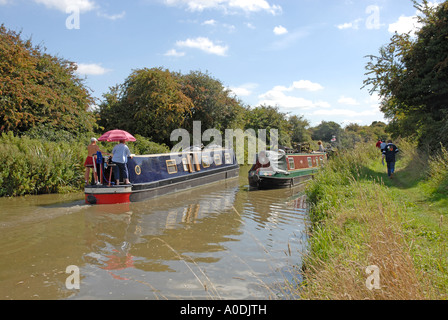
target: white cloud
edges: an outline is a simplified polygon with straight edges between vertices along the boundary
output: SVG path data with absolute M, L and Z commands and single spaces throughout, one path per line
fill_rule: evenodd
M 305 110 L 309 109 L 322 108 L 326 109 L 331 107 L 330 103 L 323 101 L 314 101 L 306 99 L 302 97 L 295 96 L 291 94 L 287 94 L 288 92 L 292 92 L 295 90 L 318 91 L 323 89 L 322 85 L 306 80 L 300 80 L 293 83 L 290 87 L 280 86 L 275 86 L 274 88 L 259 96 L 259 104 L 263 104 L 275 106 L 279 106 L 280 108 L 291 109 L 298 109 Z
M 234 8 L 241 9 L 247 12 L 252 12 L 265 11 L 275 15 L 276 14 L 281 12 L 281 7 L 277 5 L 270 5 L 267 1 L 263 0 L 229 0 L 224 2 L 228 2 L 229 6 L 229 7 Z
M 358 101 L 356 101 L 356 99 L 348 97 L 342 96 L 341 97 L 338 101 L 338 103 L 351 106 L 355 106 L 359 105 Z
M 257 12 L 264 11 L 270 13 L 274 15 L 281 12 L 281 7 L 277 5 L 273 5 L 269 4 L 266 0 L 164 0 L 165 5 L 174 6 L 187 7 L 191 11 L 203 11 L 207 9 L 217 9 L 224 10 L 225 12 L 237 10 L 237 11 L 252 12 Z
M 288 32 L 288 30 L 284 27 L 280 25 L 280 26 L 275 27 L 273 31 L 275 33 L 273 34 L 280 35 L 287 34 Z
M 212 19 L 208 20 L 207 20 L 202 23 L 204 25 L 209 25 L 213 26 L 216 25 L 217 21 L 216 23 L 216 20 Z
M 277 106 L 281 108 L 288 109 L 299 109 L 303 110 L 307 109 L 311 109 L 315 107 L 315 104 L 310 100 L 305 99 L 301 97 L 289 96 L 284 93 L 284 92 L 276 90 L 271 90 L 259 96 L 260 100 L 258 105 L 266 105 Z
M 176 45 L 180 47 L 193 48 L 198 49 L 210 54 L 213 54 L 221 56 L 225 56 L 228 50 L 228 46 L 223 46 L 215 44 L 212 41 L 205 37 L 198 37 L 194 39 L 188 39 L 184 41 L 178 41 L 177 40 Z
M 327 110 L 329 109 L 325 110 L 317 110 L 312 113 L 312 115 L 336 116 L 343 116 L 351 118 L 363 116 L 373 116 L 378 114 L 378 113 L 372 110 L 358 111 L 356 111 L 348 109 L 333 109 Z
M 351 22 L 344 23 L 336 26 L 337 28 L 341 30 L 350 29 L 355 29 L 355 30 L 359 29 L 359 25 L 361 21 L 362 23 L 362 19 L 356 19 L 355 21 Z
M 185 52 L 179 52 L 175 49 L 170 49 L 172 50 L 168 50 L 164 55 L 166 56 L 179 57 L 185 56 Z
M 358 119 L 354 119 L 350 120 L 346 119 L 342 121 L 341 120 L 341 125 L 345 127 L 352 124 L 364 125 L 366 121 Z
M 252 91 L 246 88 L 242 87 L 236 87 L 232 88 L 228 88 L 237 96 L 242 97 L 246 97 L 251 95 L 252 93 Z
M 305 27 L 291 32 L 288 31 L 288 33 L 282 37 L 277 38 L 281 40 L 277 40 L 270 45 L 270 49 L 273 50 L 283 50 L 297 43 L 297 41 L 310 35 L 310 33 L 309 28 Z
M 413 37 L 418 32 L 422 25 L 418 20 L 419 11 L 418 10 L 414 16 L 405 16 L 403 15 L 399 17 L 398 21 L 389 25 L 388 31 L 391 33 L 395 33 L 396 32 L 400 34 L 404 34 L 409 33 Z M 431 8 L 435 8 L 442 3 L 438 1 L 434 2 L 429 1 L 427 5 Z
M 256 28 L 252 23 L 248 22 L 247 21 L 246 26 L 250 29 L 255 30 Z
M 296 89 L 311 91 L 318 91 L 323 90 L 323 88 L 320 84 L 311 82 L 312 81 L 306 80 L 302 80 L 294 82 L 293 83 L 293 88 Z
M 295 81 L 290 87 L 278 86 L 274 87 L 274 90 L 281 91 L 306 90 L 307 91 L 318 91 L 323 90 L 323 88 L 320 84 L 311 82 L 312 81 L 306 80 L 301 80 L 299 81 Z
M 404 16 L 401 16 L 398 20 L 397 22 L 390 24 L 388 30 L 391 34 L 396 32 L 400 34 L 404 34 L 409 33 L 414 34 L 421 28 L 421 24 L 418 21 L 418 20 L 417 16 L 412 16 L 408 17 Z
M 78 68 L 76 72 L 77 73 L 81 75 L 102 75 L 111 71 L 110 69 L 107 69 L 103 67 L 99 64 L 87 64 L 79 63 L 81 64 L 77 64 Z
M 97 6 L 94 1 L 88 0 L 33 0 L 37 3 L 43 4 L 44 5 L 48 8 L 52 9 L 56 9 L 65 13 L 69 10 L 74 9 L 74 8 L 79 9 L 80 12 L 86 12 L 91 11 L 97 8 Z
M 127 13 L 124 11 L 118 14 L 109 14 L 102 12 L 99 5 L 93 0 L 32 0 L 38 4 L 42 4 L 49 9 L 53 9 L 58 10 L 65 13 L 73 13 L 74 10 L 79 10 L 80 13 L 83 13 L 92 11 L 97 10 L 97 16 L 111 20 L 118 20 L 124 18 Z M 0 0 L 0 4 L 4 2 L 10 1 L 8 0 Z
M 236 96 L 243 97 L 251 96 L 253 92 L 254 89 L 258 87 L 258 84 L 252 83 L 248 83 L 237 87 L 229 87 L 228 89 L 232 91 Z
M 125 17 L 126 13 L 124 10 L 122 13 L 118 14 L 110 15 L 105 13 L 99 12 L 98 11 L 98 16 L 101 17 L 114 21 L 116 20 L 123 19 Z
M 337 24 L 337 28 L 341 30 L 345 29 L 349 29 L 353 27 L 353 23 L 349 22 L 351 23 L 346 23 L 338 25 Z

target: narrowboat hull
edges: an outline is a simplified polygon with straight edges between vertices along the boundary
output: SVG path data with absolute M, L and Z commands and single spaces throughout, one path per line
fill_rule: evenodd
M 116 186 L 109 184 L 110 181 L 105 181 L 100 185 L 85 186 L 85 200 L 87 204 L 115 204 L 141 201 L 158 197 L 164 195 L 174 193 L 208 184 L 217 183 L 230 179 L 238 178 L 239 174 L 239 167 L 233 150 L 222 150 L 207 151 L 205 155 L 201 152 L 195 152 L 184 154 L 168 154 L 148 156 L 138 156 L 128 160 L 127 164 L 131 185 L 121 185 Z
M 260 189 L 265 189 L 284 188 L 296 186 L 308 181 L 313 178 L 318 169 L 311 169 L 309 170 L 305 170 L 293 176 L 286 176 L 281 174 L 277 174 L 272 176 L 261 176 L 255 173 L 249 173 L 249 183 L 250 187 Z
M 323 166 L 327 159 L 327 155 L 324 153 L 302 154 L 287 154 L 283 152 L 268 152 L 258 154 L 256 163 L 249 172 L 249 184 L 251 188 L 264 189 L 282 188 L 296 186 L 312 179 L 319 169 Z

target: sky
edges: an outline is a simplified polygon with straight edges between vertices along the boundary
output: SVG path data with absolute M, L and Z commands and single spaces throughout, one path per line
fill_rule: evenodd
M 253 108 L 264 104 L 278 107 L 281 112 L 302 117 L 315 126 L 324 121 L 334 121 L 344 126 L 351 123 L 369 125 L 374 121 L 386 121 L 379 109 L 379 96 L 370 95 L 368 88 L 361 89 L 366 78 L 367 55 L 377 55 L 381 46 L 388 44 L 394 32 L 413 32 L 418 26 L 415 17 L 417 13 L 411 0 L 156 0 L 107 1 L 103 0 L 0 0 L 0 22 L 8 28 L 22 33 L 22 37 L 46 48 L 46 52 L 76 63 L 81 76 L 94 97 L 100 101 L 109 88 L 122 83 L 135 69 L 159 67 L 186 74 L 192 71 L 206 72 L 229 88 L 244 104 Z

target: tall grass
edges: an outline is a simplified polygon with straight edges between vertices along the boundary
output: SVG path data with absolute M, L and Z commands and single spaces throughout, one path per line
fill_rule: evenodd
M 84 161 L 87 154 L 86 146 L 78 142 L 57 142 L 45 141 L 42 139 L 33 139 L 25 136 L 21 137 L 16 136 L 11 133 L 7 134 L 3 133 L 0 138 L 0 180 L 0 196 L 18 196 L 30 194 L 54 193 L 71 191 L 80 189 L 84 180 Z
M 417 206 L 407 190 L 416 184 L 430 174 L 430 181 L 432 176 L 439 177 L 438 182 L 432 181 L 438 186 L 443 186 L 446 181 L 446 151 L 432 160 L 421 155 L 410 142 L 402 141 L 400 145 L 402 152 L 399 165 L 402 171 L 397 174 L 403 180 L 389 181 L 381 164 L 379 151 L 371 146 L 362 145 L 352 150 L 348 150 L 330 162 L 316 177 L 307 188 L 307 195 L 311 205 L 311 213 L 312 227 L 309 242 L 309 253 L 305 259 L 303 274 L 304 280 L 295 293 L 300 299 L 374 299 L 413 300 L 446 297 L 446 267 L 441 267 L 446 261 L 446 253 L 434 260 L 434 254 L 445 248 L 447 239 L 438 238 L 440 244 L 430 243 L 431 250 L 422 246 L 429 241 L 422 242 L 421 230 L 433 230 L 411 210 Z M 380 271 L 380 289 L 369 290 L 366 284 L 368 276 L 366 269 L 370 266 L 377 266 Z M 424 209 L 417 213 L 426 216 Z M 438 272 L 438 280 L 431 275 Z
M 429 162 L 429 173 L 431 178 L 429 180 L 429 184 L 433 189 L 433 193 L 440 193 L 448 196 L 448 151 L 442 145 L 440 152 L 431 158 Z

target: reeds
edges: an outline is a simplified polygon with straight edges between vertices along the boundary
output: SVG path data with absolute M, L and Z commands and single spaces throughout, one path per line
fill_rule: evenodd
M 36 194 L 66 192 L 80 189 L 83 182 L 84 170 L 85 170 L 83 165 L 87 151 L 86 146 L 75 142 L 56 142 L 44 141 L 44 139 L 33 139 L 26 137 L 19 137 L 15 136 L 11 133 L 7 134 L 3 133 L 0 137 L 0 196 L 20 196 L 30 194 Z

